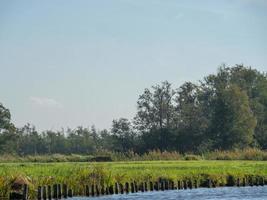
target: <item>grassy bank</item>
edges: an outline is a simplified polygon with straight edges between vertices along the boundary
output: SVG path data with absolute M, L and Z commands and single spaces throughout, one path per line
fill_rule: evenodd
M 136 161 L 175 160 L 252 160 L 263 161 L 267 160 L 267 151 L 262 150 L 254 148 L 249 148 L 241 150 L 219 151 L 208 152 L 200 154 L 195 154 L 187 153 L 183 154 L 175 151 L 171 152 L 164 151 L 162 152 L 158 150 L 151 151 L 140 155 L 131 151 L 126 153 L 112 152 L 107 151 L 97 152 L 92 155 L 81 155 L 73 154 L 65 155 L 61 154 L 43 155 L 30 155 L 24 156 L 12 155 L 8 154 L 0 156 L 0 163 L 10 163 L 33 162 L 41 163 L 60 162 L 89 162 L 94 161 L 98 158 L 103 161 Z
M 56 183 L 66 183 L 77 191 L 84 190 L 85 185 L 94 183 L 96 184 L 109 186 L 117 182 L 124 183 L 127 181 L 134 181 L 138 182 L 147 181 L 157 181 L 160 179 L 164 179 L 176 181 L 185 179 L 188 180 L 196 180 L 200 183 L 210 179 L 218 186 L 222 186 L 226 184 L 227 180 L 230 176 L 234 179 L 241 178 L 256 177 L 258 176 L 267 178 L 267 162 L 261 161 L 202 161 L 146 161 L 124 162 L 89 163 L 33 163 L 0 163 L 0 196 L 7 196 L 11 182 L 19 176 L 29 183 L 31 194 L 34 195 L 37 185 L 46 185 Z

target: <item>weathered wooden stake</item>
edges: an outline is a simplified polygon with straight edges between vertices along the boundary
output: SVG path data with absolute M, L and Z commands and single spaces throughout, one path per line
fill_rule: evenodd
M 144 182 L 144 190 L 147 192 L 148 191 L 147 182 Z
M 105 188 L 103 184 L 101 187 L 101 195 L 104 195 L 105 193 Z
M 47 198 L 47 190 L 46 186 L 43 186 L 43 192 L 42 197 L 43 195 L 43 200 L 46 200 Z
M 246 178 L 244 177 L 242 182 L 242 186 L 245 187 L 246 185 Z
M 113 185 L 109 186 L 109 194 L 113 195 L 114 193 Z
M 125 193 L 124 192 L 123 184 L 119 183 L 120 193 L 121 194 Z
M 63 194 L 63 198 L 67 198 L 68 194 L 67 196 L 67 184 L 63 184 L 63 189 L 62 187 L 63 191 L 62 189 Z
M 154 185 L 154 188 L 157 192 L 159 189 L 159 182 L 156 181 Z
M 95 196 L 95 192 L 94 185 L 93 183 L 91 186 L 91 196 Z
M 73 197 L 73 193 L 72 189 L 69 188 L 68 191 L 68 197 Z
M 61 199 L 62 197 L 61 184 L 58 184 L 58 199 Z
M 119 192 L 119 190 L 118 183 L 115 183 L 115 194 L 118 194 Z
M 165 186 L 164 188 L 164 182 L 162 180 L 160 183 L 160 188 L 163 192 L 164 190 Z
M 110 188 L 106 187 L 105 192 L 106 195 L 109 195 L 109 189 Z
M 196 180 L 194 180 L 194 187 L 197 188 L 198 188 L 198 181 Z
M 129 183 L 127 181 L 125 184 L 125 191 L 127 195 L 129 192 Z
M 154 182 L 150 181 L 150 191 L 153 191 L 154 187 L 153 189 L 153 183 Z
M 85 187 L 85 194 L 87 197 L 90 196 L 90 192 L 89 187 L 87 184 Z
M 134 181 L 135 192 L 138 192 L 139 189 L 136 181 Z
M 181 190 L 182 188 L 182 184 L 180 183 L 182 183 L 179 179 L 178 181 L 178 190 Z
M 52 200 L 52 190 L 50 185 L 48 185 L 48 200 Z
M 240 178 L 237 178 L 237 184 L 236 182 L 237 187 L 240 187 Z
M 23 195 L 22 193 L 23 198 L 21 199 L 26 200 L 28 199 L 28 186 L 29 185 L 25 184 L 23 186 Z
M 264 186 L 264 177 L 260 177 L 259 185 L 262 186 Z
M 99 188 L 97 184 L 96 186 L 96 195 L 99 196 L 100 194 Z
M 53 187 L 53 197 L 54 199 L 58 199 L 58 189 L 57 184 L 54 184 Z
M 165 190 L 169 190 L 169 181 L 167 180 L 163 182 L 165 182 Z
M 135 189 L 134 184 L 133 182 L 130 183 L 131 189 L 131 193 L 135 193 Z
M 173 190 L 174 190 L 174 181 L 170 181 L 170 189 Z
M 188 188 L 191 189 L 193 188 L 193 185 L 192 180 L 189 180 L 188 183 Z
M 37 195 L 37 199 L 40 200 L 42 199 L 42 187 L 40 186 L 39 185 L 37 191 L 38 191 Z
M 183 180 L 183 188 L 186 190 L 188 188 L 187 181 L 185 180 Z

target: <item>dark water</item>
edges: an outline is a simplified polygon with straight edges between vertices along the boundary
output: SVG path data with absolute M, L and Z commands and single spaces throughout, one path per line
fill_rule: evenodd
M 97 197 L 86 197 L 88 198 L 82 197 L 77 197 L 72 200 L 85 200 L 89 199 L 102 200 L 156 200 L 180 200 L 178 199 L 185 200 L 267 200 L 267 188 L 265 185 L 264 187 L 260 186 L 261 187 L 226 187 L 210 189 L 206 188 L 202 188 L 190 190 L 178 190 L 166 191 L 154 192 L 136 193 L 125 195 L 127 194 L 121 195 L 116 195 Z

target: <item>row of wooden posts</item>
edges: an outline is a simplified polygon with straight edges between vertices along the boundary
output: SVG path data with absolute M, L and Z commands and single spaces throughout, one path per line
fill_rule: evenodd
M 125 184 L 117 183 L 113 186 L 101 187 L 98 185 L 86 185 L 82 191 L 75 191 L 68 187 L 67 184 L 57 184 L 45 186 L 39 186 L 37 190 L 37 200 L 46 200 L 59 199 L 71 197 L 76 196 L 98 196 L 103 195 L 124 194 L 140 192 L 153 191 L 158 191 L 182 189 L 191 189 L 201 187 L 206 187 L 210 188 L 219 186 L 215 182 L 208 178 L 206 181 L 200 184 L 197 180 L 178 180 L 176 185 L 174 181 L 168 180 L 163 180 L 156 182 L 142 182 L 138 184 L 134 181 L 135 182 L 126 182 Z M 264 186 L 266 183 L 263 177 L 259 177 L 254 180 L 252 178 L 234 179 L 230 178 L 227 182 L 226 186 Z M 10 192 L 10 200 L 28 200 L 28 186 L 24 184 L 23 188 L 22 193 Z

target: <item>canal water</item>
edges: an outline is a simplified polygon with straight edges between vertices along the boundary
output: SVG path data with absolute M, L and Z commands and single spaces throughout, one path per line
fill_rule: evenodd
M 190 190 L 174 190 L 154 192 L 144 192 L 134 193 L 119 195 L 114 195 L 98 197 L 76 197 L 71 200 L 87 200 L 91 199 L 100 200 L 180 200 L 178 199 L 185 200 L 267 200 L 267 186 L 260 186 L 258 187 L 231 187 L 211 188 L 213 189 L 205 188 L 201 188 Z

